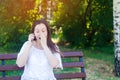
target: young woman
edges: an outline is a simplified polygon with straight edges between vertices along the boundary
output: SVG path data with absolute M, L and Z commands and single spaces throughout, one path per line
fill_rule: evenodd
M 35 21 L 32 26 L 31 34 L 29 34 L 28 39 L 29 40 L 25 42 L 22 47 L 19 53 L 17 58 L 16 63 L 19 67 L 21 67 L 25 66 L 24 69 L 23 75 L 21 76 L 21 80 L 56 80 L 56 79 L 53 72 L 53 68 L 59 68 L 63 69 L 61 58 L 61 54 L 59 49 L 56 44 L 53 43 L 51 39 L 51 35 L 49 26 L 46 20 L 37 20 L 39 21 Z

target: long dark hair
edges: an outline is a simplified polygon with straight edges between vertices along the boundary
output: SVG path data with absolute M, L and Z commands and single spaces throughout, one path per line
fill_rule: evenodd
M 60 51 L 58 47 L 57 47 L 55 43 L 53 43 L 53 41 L 51 39 L 51 33 L 50 28 L 47 21 L 44 19 L 40 19 L 42 20 L 38 20 L 34 21 L 34 22 L 31 29 L 31 33 L 34 33 L 34 30 L 36 26 L 37 25 L 42 23 L 43 25 L 44 23 L 47 29 L 47 44 L 49 48 L 53 53 L 57 52 L 60 53 Z

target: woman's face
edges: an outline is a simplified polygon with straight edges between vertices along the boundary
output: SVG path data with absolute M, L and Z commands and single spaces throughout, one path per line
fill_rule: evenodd
M 37 25 L 36 24 L 34 31 L 34 32 L 36 39 L 39 39 L 41 36 L 42 33 L 46 38 L 47 36 L 47 29 L 45 25 L 46 24 L 41 23 Z

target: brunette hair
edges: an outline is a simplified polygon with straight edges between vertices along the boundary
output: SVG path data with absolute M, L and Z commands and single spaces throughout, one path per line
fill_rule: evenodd
M 42 20 L 37 20 L 33 22 L 31 30 L 31 33 L 35 33 L 34 32 L 36 25 L 41 24 L 41 23 L 45 25 L 47 29 L 47 44 L 50 49 L 53 53 L 57 52 L 60 53 L 60 52 L 59 48 L 54 44 L 56 43 L 53 43 L 52 39 L 51 41 L 51 33 L 50 28 L 47 21 L 44 19 L 40 19 Z

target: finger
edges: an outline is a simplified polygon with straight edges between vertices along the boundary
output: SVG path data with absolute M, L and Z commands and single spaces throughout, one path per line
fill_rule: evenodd
M 30 34 L 31 38 L 32 37 L 36 36 L 34 34 Z
M 33 41 L 34 37 L 33 33 L 32 35 L 31 33 L 29 36 L 29 41 Z
M 42 33 L 41 34 L 40 38 L 43 38 L 44 36 Z

